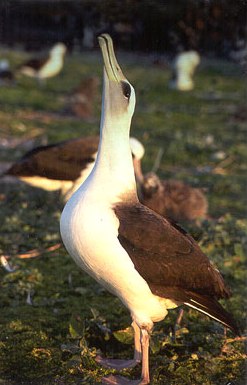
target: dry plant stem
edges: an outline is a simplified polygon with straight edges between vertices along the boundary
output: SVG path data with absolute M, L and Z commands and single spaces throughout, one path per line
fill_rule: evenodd
M 27 252 L 26 253 L 18 254 L 17 257 L 21 259 L 27 259 L 37 257 L 44 253 L 45 253 L 57 250 L 58 249 L 61 247 L 61 243 L 58 243 L 45 249 L 34 249 Z
M 51 246 L 45 249 L 33 249 L 25 253 L 17 254 L 16 257 L 21 259 L 25 259 L 34 258 L 40 256 L 40 255 L 45 253 L 54 251 L 60 248 L 62 245 L 61 243 L 57 243 L 57 244 Z M 6 259 L 8 259 L 11 257 L 8 255 L 4 255 L 2 256 Z

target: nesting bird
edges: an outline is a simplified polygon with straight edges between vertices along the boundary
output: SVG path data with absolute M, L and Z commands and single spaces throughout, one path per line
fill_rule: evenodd
M 206 197 L 201 189 L 192 187 L 178 180 L 161 180 L 154 172 L 146 173 L 138 184 L 138 194 L 139 198 L 142 203 L 158 213 L 177 222 L 197 221 L 206 217 L 208 210 L 208 202 Z
M 60 227 L 62 239 L 67 250 L 79 267 L 90 275 L 113 294 L 117 296 L 130 311 L 135 335 L 135 352 L 132 360 L 117 360 L 98 357 L 97 361 L 105 366 L 120 369 L 132 367 L 142 361 L 142 374 L 139 380 L 129 381 L 120 376 L 109 376 L 102 379 L 103 384 L 137 384 L 142 385 L 150 383 L 149 370 L 149 341 L 154 322 L 162 321 L 168 313 L 168 309 L 184 304 L 197 310 L 237 332 L 238 330 L 232 317 L 219 303 L 217 299 L 229 297 L 230 293 L 219 271 L 213 266 L 192 237 L 180 228 L 140 203 L 137 196 L 135 177 L 129 141 L 129 134 L 132 116 L 135 108 L 135 91 L 123 74 L 115 57 L 111 37 L 105 34 L 98 37 L 104 60 L 104 82 L 99 147 L 96 161 L 92 171 L 86 180 L 72 196 L 65 206 L 61 216 Z
M 59 74 L 63 67 L 64 62 L 64 58 L 66 51 L 66 46 L 62 43 L 57 43 L 51 49 L 48 56 L 43 58 L 33 58 L 22 64 L 18 67 L 17 72 L 30 77 L 36 78 L 39 83 L 41 83 L 47 79 L 55 76 Z
M 176 89 L 182 91 L 188 91 L 193 89 L 194 85 L 193 76 L 196 68 L 200 62 L 200 58 L 199 54 L 195 51 L 186 51 L 188 52 L 183 52 L 178 55 L 175 59 L 173 66 L 173 76 L 169 84 L 171 89 Z
M 148 172 L 147 174 L 143 174 L 142 170 L 141 161 L 145 152 L 143 145 L 136 155 L 134 163 L 138 195 L 139 201 L 159 214 L 172 220 L 181 223 L 191 221 L 197 222 L 201 219 L 205 219 L 208 213 L 208 202 L 206 197 L 201 188 L 195 188 L 185 183 L 174 179 L 162 180 L 153 172 Z
M 53 144 L 43 146 L 39 146 L 29 151 L 19 160 L 10 166 L 3 175 L 7 175 L 15 177 L 26 183 L 35 187 L 50 191 L 60 190 L 64 200 L 68 200 L 90 173 L 94 165 L 98 150 L 99 140 L 99 136 L 89 136 L 69 140 Z M 141 159 L 144 152 L 142 144 L 135 138 L 130 137 L 130 144 L 134 163 L 139 164 L 137 159 Z

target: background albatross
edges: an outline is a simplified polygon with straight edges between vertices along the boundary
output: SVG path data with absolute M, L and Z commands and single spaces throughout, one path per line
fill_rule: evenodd
M 135 333 L 135 352 L 133 360 L 109 360 L 98 357 L 98 362 L 106 366 L 117 368 L 132 367 L 142 360 L 142 370 L 141 379 L 132 382 L 120 376 L 111 376 L 103 378 L 102 382 L 106 384 L 146 384 L 150 383 L 148 362 L 149 348 L 149 339 L 154 323 L 164 319 L 169 309 L 184 304 L 196 309 L 237 332 L 237 327 L 231 315 L 224 310 L 216 299 L 227 298 L 230 294 L 219 271 L 211 265 L 210 261 L 203 253 L 192 237 L 178 227 L 171 224 L 164 218 L 140 203 L 137 197 L 135 179 L 129 141 L 129 131 L 135 104 L 135 93 L 133 88 L 124 76 L 115 58 L 111 39 L 109 35 L 100 35 L 99 41 L 104 61 L 104 83 L 99 148 L 94 168 L 86 180 L 72 196 L 65 206 L 61 218 L 61 235 L 66 248 L 77 264 L 113 294 L 117 295 L 130 312 Z
M 43 58 L 32 58 L 27 61 L 23 63 L 18 67 L 17 72 L 30 77 L 36 78 L 39 83 L 42 84 L 42 81 L 55 76 L 62 70 L 64 62 L 64 57 L 67 49 L 65 45 L 59 42 L 59 43 L 55 44 L 50 51 L 48 56 Z
M 49 191 L 61 190 L 61 195 L 66 202 L 70 197 L 84 181 L 90 173 L 93 168 L 97 153 L 99 142 L 99 136 L 87 136 L 47 145 L 36 147 L 24 154 L 22 158 L 13 163 L 1 176 L 13 176 L 30 185 Z M 130 137 L 130 145 L 132 153 L 134 167 L 138 178 L 140 178 L 140 163 L 144 153 L 144 148 L 141 142 L 135 138 Z

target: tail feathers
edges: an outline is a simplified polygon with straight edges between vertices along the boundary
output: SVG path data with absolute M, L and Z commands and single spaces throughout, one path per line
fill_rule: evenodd
M 189 294 L 188 299 L 183 303 L 192 308 L 197 310 L 202 313 L 219 322 L 233 331 L 235 334 L 240 335 L 240 331 L 236 323 L 231 314 L 226 311 L 216 299 L 206 296 L 201 295 L 193 292 L 186 292 Z
M 236 335 L 240 336 L 241 334 L 239 328 L 237 324 L 230 313 L 228 313 L 214 297 L 196 292 L 182 289 L 183 288 L 172 286 L 174 287 L 166 287 L 152 284 L 150 287 L 153 293 L 154 294 L 164 298 L 167 298 L 172 300 L 178 304 L 184 304 L 202 313 L 219 322 L 233 331 Z

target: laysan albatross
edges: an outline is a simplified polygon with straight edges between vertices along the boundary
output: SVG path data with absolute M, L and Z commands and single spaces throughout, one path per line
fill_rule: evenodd
M 62 239 L 67 250 L 78 266 L 120 299 L 130 312 L 135 333 L 135 352 L 133 360 L 112 360 L 98 357 L 98 362 L 103 365 L 119 369 L 133 366 L 142 360 L 142 370 L 141 379 L 132 382 L 120 376 L 111 375 L 102 379 L 103 384 L 149 384 L 149 339 L 154 323 L 163 320 L 170 309 L 183 304 L 198 310 L 236 332 L 238 331 L 232 316 L 219 304 L 218 299 L 227 298 L 230 294 L 219 271 L 211 264 L 192 237 L 182 230 L 140 203 L 137 197 L 135 177 L 129 142 L 129 132 L 135 105 L 135 91 L 123 74 L 116 60 L 110 35 L 104 34 L 98 37 L 104 60 L 104 80 L 102 110 L 100 129 L 100 140 L 97 158 L 93 169 L 87 179 L 72 196 L 65 206 L 61 216 L 60 227 Z
M 194 85 L 193 76 L 196 68 L 200 62 L 200 58 L 199 54 L 195 51 L 191 50 L 192 51 L 187 51 L 179 53 L 175 59 L 173 66 L 173 75 L 171 80 L 169 84 L 170 88 L 179 90 L 180 91 L 189 91 L 193 89 Z
M 64 57 L 67 49 L 64 43 L 59 42 L 53 46 L 49 53 L 48 57 L 38 58 L 32 58 L 27 61 L 23 63 L 18 67 L 17 72 L 30 77 L 36 78 L 40 84 L 45 80 L 52 77 L 56 76 L 62 70 L 64 62 Z

